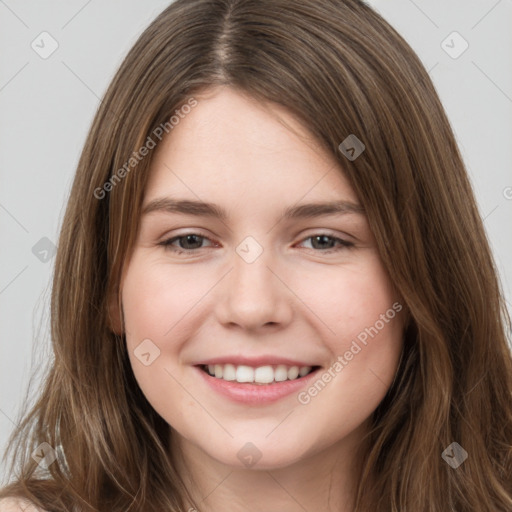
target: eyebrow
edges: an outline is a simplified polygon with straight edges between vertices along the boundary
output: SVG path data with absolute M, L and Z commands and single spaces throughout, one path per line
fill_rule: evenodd
M 228 214 L 226 210 L 216 204 L 200 201 L 192 200 L 174 199 L 166 197 L 152 200 L 143 208 L 142 215 L 146 215 L 154 212 L 173 213 L 185 214 L 199 216 L 218 218 L 224 221 L 228 220 Z M 357 214 L 364 215 L 365 211 L 363 207 L 359 204 L 354 202 L 341 200 L 337 201 L 313 203 L 303 204 L 287 208 L 283 213 L 284 219 L 311 218 L 327 215 L 338 214 Z

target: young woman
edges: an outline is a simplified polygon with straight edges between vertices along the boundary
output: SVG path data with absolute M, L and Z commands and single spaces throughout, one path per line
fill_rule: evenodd
M 4 509 L 22 510 L 22 502 L 47 511 L 228 511 L 445 512 L 504 511 L 512 509 L 512 359 L 505 332 L 510 325 L 484 230 L 452 131 L 427 72 L 408 45 L 380 16 L 358 0 L 177 0 L 154 21 L 130 51 L 107 92 L 94 121 L 77 170 L 60 236 L 52 298 L 52 338 L 55 357 L 38 400 L 11 440 L 13 482 L 2 490 Z

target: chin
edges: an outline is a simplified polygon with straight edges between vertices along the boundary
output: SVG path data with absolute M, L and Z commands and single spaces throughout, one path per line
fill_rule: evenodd
M 304 450 L 304 443 L 297 440 L 285 445 L 282 438 L 277 439 L 272 442 L 264 437 L 252 436 L 244 436 L 242 440 L 236 439 L 232 439 L 220 449 L 211 450 L 211 447 L 199 447 L 204 451 L 212 458 L 223 464 L 239 469 L 262 470 L 268 470 L 284 468 L 293 465 L 308 455 Z M 216 443 L 216 447 L 221 447 L 222 445 Z M 252 437 L 253 441 L 248 441 Z M 300 451 L 296 448 L 301 447 Z

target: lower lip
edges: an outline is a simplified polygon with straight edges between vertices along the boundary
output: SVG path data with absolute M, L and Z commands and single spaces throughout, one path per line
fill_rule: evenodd
M 236 381 L 228 381 L 211 376 L 200 368 L 201 367 L 194 367 L 209 386 L 215 391 L 227 397 L 236 402 L 254 405 L 272 403 L 294 393 L 298 393 L 312 379 L 313 379 L 321 368 L 318 368 L 306 376 L 294 380 L 290 380 L 263 385 L 247 383 L 239 383 Z

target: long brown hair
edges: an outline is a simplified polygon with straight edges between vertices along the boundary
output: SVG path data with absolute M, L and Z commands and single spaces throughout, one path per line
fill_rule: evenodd
M 367 213 L 383 263 L 410 313 L 398 377 L 375 412 L 357 498 L 356 511 L 479 512 L 512 510 L 512 359 L 505 332 L 511 328 L 493 260 L 468 178 L 449 123 L 427 72 L 403 38 L 373 10 L 359 0 L 176 0 L 150 24 L 124 60 L 99 107 L 79 161 L 58 244 L 51 304 L 51 332 L 54 355 L 39 397 L 11 437 L 13 483 L 3 489 L 0 496 L 20 495 L 51 511 L 183 511 L 188 494 L 169 448 L 169 426 L 151 407 L 136 383 L 127 355 L 124 337 L 113 333 L 109 315 L 110 297 L 118 297 L 121 276 L 135 239 L 152 152 L 119 172 L 158 128 L 194 96 L 215 85 L 228 85 L 263 102 L 278 103 L 303 122 L 312 135 L 338 160 Z M 337 147 L 352 133 L 365 144 L 366 150 L 355 160 L 348 160 Z M 440 455 L 454 441 L 463 447 L 469 457 L 455 470 Z M 30 455 L 44 441 L 54 449 L 57 458 L 45 471 Z

